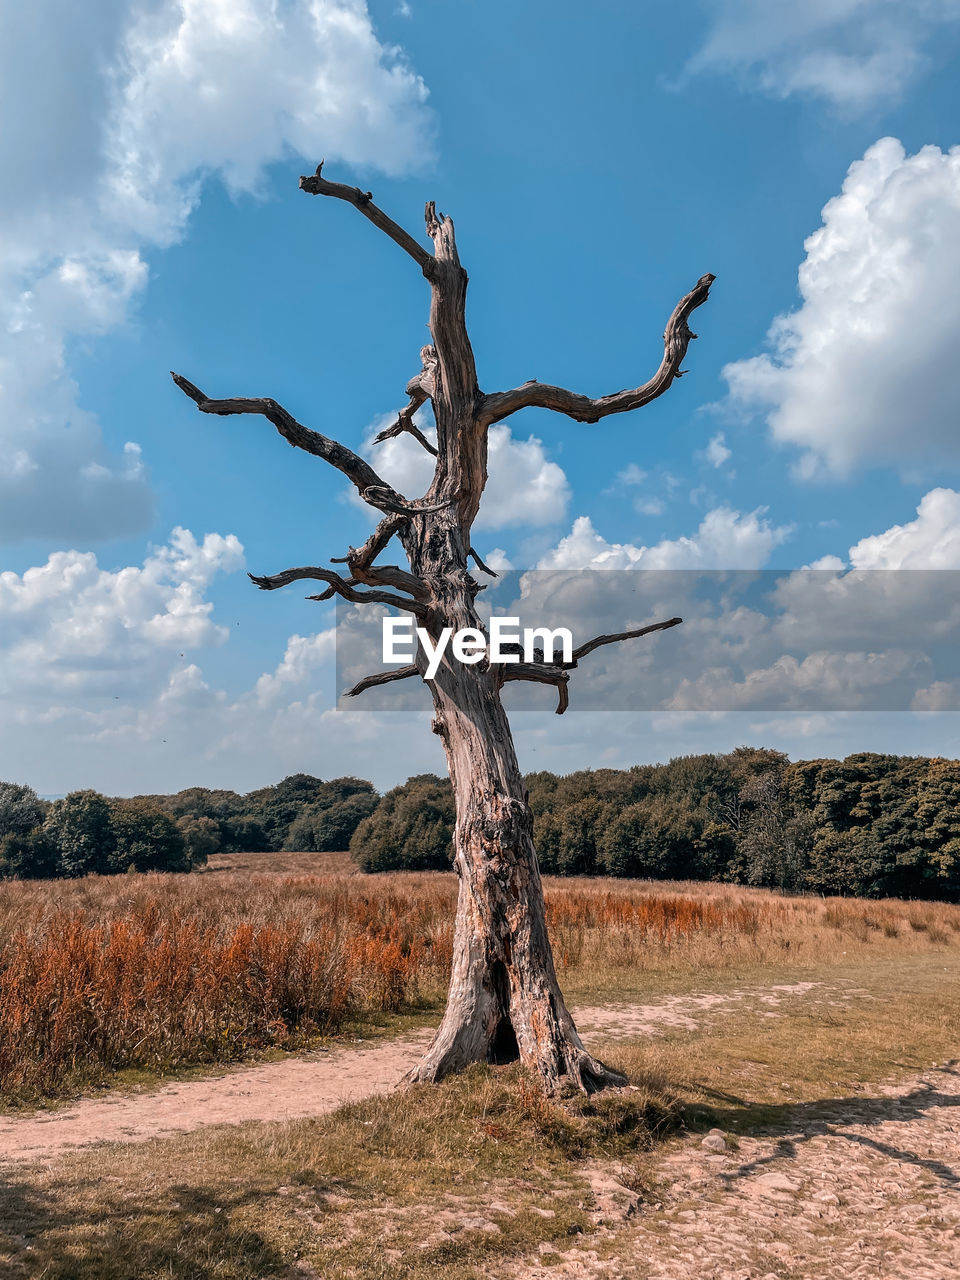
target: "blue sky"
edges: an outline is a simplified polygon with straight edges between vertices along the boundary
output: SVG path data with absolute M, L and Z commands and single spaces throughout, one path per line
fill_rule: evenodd
M 377 202 L 419 236 L 426 197 L 453 216 L 470 283 L 469 320 L 482 388 L 490 391 L 535 377 L 596 395 L 642 382 L 657 364 L 663 323 L 678 298 L 707 270 L 718 276 L 680 382 L 651 407 L 589 426 L 529 410 L 499 429 L 477 546 L 516 567 L 854 567 L 960 567 L 960 440 L 952 360 L 960 334 L 960 156 L 956 131 L 960 3 L 827 0 L 799 7 L 719 0 L 685 6 L 391 3 L 113 0 L 82 25 L 64 0 L 43 0 L 28 11 L 4 2 L 0 149 L 8 179 L 0 204 L 3 339 L 0 348 L 0 564 L 0 774 L 55 794 L 86 784 L 120 794 L 200 783 L 248 788 L 292 772 L 359 773 L 383 784 L 443 763 L 423 717 L 334 710 L 332 614 L 297 591 L 257 594 L 244 576 L 341 554 L 371 527 L 335 472 L 284 445 L 264 421 L 200 417 L 168 381 L 175 368 L 213 395 L 274 395 L 303 421 L 359 449 L 399 405 L 426 336 L 427 289 L 412 263 L 348 207 L 302 195 L 296 179 L 325 155 L 328 175 L 372 187 Z M 958 754 L 956 715 L 732 716 L 553 715 L 548 698 L 543 713 L 518 716 L 518 745 L 525 768 L 620 765 L 753 740 L 810 756 L 868 748 Z M 382 447 L 377 465 L 412 497 L 420 463 L 403 442 Z

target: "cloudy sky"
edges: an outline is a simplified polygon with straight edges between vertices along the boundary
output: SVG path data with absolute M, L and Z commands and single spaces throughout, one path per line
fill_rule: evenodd
M 168 380 L 175 368 L 214 395 L 272 395 L 306 423 L 361 449 L 400 405 L 426 335 L 427 289 L 411 261 L 347 207 L 301 195 L 296 178 L 325 156 L 329 176 L 373 188 L 377 201 L 419 236 L 426 197 L 456 218 L 461 255 L 471 277 L 469 322 L 485 391 L 536 378 L 596 395 L 639 383 L 653 371 L 666 315 L 704 271 L 718 276 L 680 383 L 649 408 L 590 426 L 531 410 L 492 430 L 489 487 L 476 529 L 480 553 L 519 568 L 800 569 L 960 569 L 960 289 L 960 137 L 957 132 L 960 0 L 812 0 L 789 6 L 758 0 L 696 0 L 680 9 L 605 0 L 598 4 L 347 0 L 38 0 L 31 5 L 0 2 L 0 450 L 0 775 L 55 795 L 85 785 L 119 795 L 201 784 L 248 789 L 296 771 L 369 776 L 382 785 L 443 763 L 423 714 L 336 709 L 332 612 L 297 590 L 260 595 L 244 574 L 327 560 L 362 540 L 371 524 L 335 471 L 286 447 L 260 419 L 200 417 Z M 960 755 L 960 718 L 933 699 L 922 713 L 577 712 L 575 683 L 568 715 L 523 711 L 515 721 L 522 766 L 532 769 L 623 765 L 749 741 L 812 756 L 870 749 Z M 376 448 L 378 470 L 411 497 L 426 480 L 416 446 L 394 441 Z

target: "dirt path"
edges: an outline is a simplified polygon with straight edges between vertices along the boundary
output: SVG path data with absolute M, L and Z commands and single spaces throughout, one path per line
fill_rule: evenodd
M 70 1148 L 108 1141 L 136 1142 L 216 1124 L 233 1124 L 251 1120 L 279 1121 L 329 1112 L 341 1104 L 389 1090 L 415 1062 L 433 1034 L 430 1030 L 359 1048 L 338 1048 L 260 1065 L 232 1069 L 221 1076 L 169 1084 L 154 1091 L 88 1099 L 59 1110 L 0 1118 L 0 1161 L 28 1161 L 55 1156 Z
M 276 1121 L 326 1113 L 345 1102 L 390 1091 L 423 1050 L 433 1033 L 428 1030 L 357 1048 L 341 1047 L 255 1066 L 234 1068 L 211 1078 L 171 1083 L 153 1091 L 85 1099 L 63 1109 L 0 1118 L 0 1162 L 26 1161 L 55 1156 L 70 1148 L 108 1141 L 136 1142 L 216 1124 L 240 1123 L 251 1120 Z M 813 1000 L 836 1004 L 865 993 L 852 988 L 835 988 L 808 982 L 794 984 L 672 997 L 646 1005 L 614 1005 L 576 1009 L 577 1022 L 586 1036 L 613 1038 L 660 1034 L 673 1028 L 697 1029 L 736 1005 L 752 1002 L 768 1016 L 776 1017 L 786 1000 Z
M 722 1129 L 674 1142 L 657 1162 L 657 1202 L 646 1203 L 617 1181 L 623 1172 L 602 1166 L 588 1171 L 599 1226 L 560 1254 L 551 1252 L 496 1273 L 507 1280 L 740 1280 L 951 1280 L 960 1274 L 960 1069 L 949 1063 L 899 1085 L 868 1086 L 849 1097 L 783 1107 L 763 1131 L 734 1141 Z M 170 1084 L 152 1092 L 84 1100 L 59 1111 L 0 1119 L 0 1162 L 53 1158 L 73 1147 L 108 1141 L 140 1141 L 209 1125 L 322 1114 L 345 1102 L 389 1090 L 421 1053 L 432 1032 L 426 1030 L 362 1048 L 346 1047 L 234 1070 L 209 1079 Z M 638 1036 L 676 1027 L 693 1029 L 746 1002 L 775 1018 L 791 1000 L 830 1005 L 869 995 L 856 987 L 800 984 L 671 997 L 657 1004 L 580 1008 L 577 1018 L 588 1034 Z
M 780 1122 L 758 1137 L 740 1138 L 738 1150 L 714 1151 L 699 1138 L 687 1140 L 658 1164 L 663 1207 L 645 1207 L 621 1187 L 621 1219 L 561 1257 L 530 1263 L 508 1274 L 530 1280 L 607 1280 L 686 1280 L 694 1276 L 707 1280 L 866 1280 L 954 1280 L 960 1273 L 960 1071 L 951 1063 L 900 1086 L 870 1086 L 853 1097 L 784 1108 Z M 713 1131 L 713 1147 L 724 1145 L 721 1131 Z
M 600 1035 L 606 1039 L 627 1039 L 657 1036 L 674 1029 L 697 1030 L 747 1002 L 765 1017 L 774 1018 L 781 1016 L 782 1006 L 787 1002 L 802 997 L 805 1008 L 843 1006 L 853 999 L 872 999 L 869 993 L 850 984 L 834 987 L 818 982 L 802 981 L 797 983 L 774 985 L 764 988 L 746 988 L 720 993 L 702 993 L 670 997 L 648 1005 L 628 1004 L 607 1005 L 575 1010 L 577 1025 L 585 1037 Z

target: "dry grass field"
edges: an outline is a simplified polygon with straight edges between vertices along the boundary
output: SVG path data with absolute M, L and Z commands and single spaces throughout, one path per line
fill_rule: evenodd
M 440 1008 L 451 955 L 455 886 L 453 875 L 430 873 L 362 877 L 342 873 L 340 855 L 277 855 L 282 871 L 253 871 L 258 855 L 247 855 L 200 875 L 130 875 L 65 881 L 0 883 L 0 1097 L 27 1101 L 110 1079 L 111 1073 L 129 1069 L 162 1073 L 198 1064 L 235 1060 L 257 1050 L 301 1047 L 315 1037 L 363 1027 L 379 1017 Z M 653 974 L 669 976 L 674 984 L 725 974 L 919 955 L 960 944 L 960 908 L 937 904 L 777 897 L 767 892 L 720 885 L 571 879 L 547 883 L 548 918 L 561 980 L 573 996 L 597 1001 L 637 994 Z M 305 871 L 311 862 L 338 866 L 336 871 Z
M 960 1219 L 954 1214 L 960 1136 L 946 1127 L 960 1093 L 942 1073 L 925 1093 L 931 1065 L 956 1057 L 960 968 L 960 907 L 933 903 L 790 898 L 731 885 L 552 879 L 545 888 L 560 977 L 590 1046 L 630 1074 L 630 1088 L 593 1100 L 544 1101 L 516 1068 L 475 1068 L 466 1077 L 287 1121 L 264 1108 L 263 1119 L 84 1149 L 8 1166 L 0 1195 L 0 1269 L 11 1277 L 53 1280 L 232 1280 L 451 1276 L 752 1277 L 947 1276 L 960 1261 Z M 184 1109 L 203 1075 L 237 1063 L 221 1083 L 236 1090 L 246 1073 L 279 1071 L 305 1051 L 331 1046 L 323 1070 L 351 1077 L 371 1044 L 416 1044 L 441 1010 L 450 955 L 455 880 L 447 874 L 356 876 L 341 856 L 282 854 L 216 858 L 202 875 L 117 877 L 0 885 L 0 1084 L 9 1125 L 34 1122 L 28 1108 L 44 1100 L 48 1132 L 75 1112 L 62 1103 L 94 1088 L 134 1109 L 164 1075 Z M 877 1179 L 898 1187 L 887 1250 L 880 1258 L 860 1238 Z M 717 1150 L 700 1146 L 710 1127 L 724 1131 Z

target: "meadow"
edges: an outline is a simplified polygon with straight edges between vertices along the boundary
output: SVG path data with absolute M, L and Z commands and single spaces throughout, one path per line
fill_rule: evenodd
M 435 1015 L 442 1007 L 451 955 L 456 880 L 450 873 L 355 874 L 338 854 L 215 855 L 205 873 L 90 876 L 75 881 L 0 882 L 0 1097 L 9 1104 L 27 1103 L 110 1083 L 125 1071 L 161 1075 L 271 1052 L 300 1049 L 326 1036 L 359 1035 Z M 780 896 L 765 890 L 689 882 L 548 878 L 545 885 L 550 929 L 562 985 L 575 1002 L 625 1000 L 642 994 L 765 972 L 781 974 L 955 952 L 960 943 L 960 906 L 937 903 Z
M 456 881 L 449 872 L 359 875 L 343 854 L 216 854 L 202 873 L 89 876 L 72 881 L 0 882 L 0 1129 L 9 1162 L 0 1181 L 0 1270 L 19 1280 L 310 1280 L 333 1275 L 363 1280 L 502 1277 L 710 1275 L 718 1257 L 730 1260 L 728 1275 L 842 1277 L 882 1271 L 890 1247 L 941 1271 L 954 1219 L 952 1104 L 960 1086 L 945 1061 L 956 1056 L 956 994 L 960 980 L 960 906 L 926 902 L 797 896 L 715 883 L 563 878 L 544 881 L 560 978 L 590 1047 L 629 1076 L 630 1086 L 588 1099 L 547 1100 L 519 1067 L 476 1067 L 441 1084 L 391 1092 L 398 1070 L 378 1080 L 379 1093 L 333 1110 L 209 1124 L 190 1091 L 243 1089 L 268 1104 L 287 1065 L 359 1075 L 370 1056 L 421 1043 L 441 1012 L 450 961 Z M 101 1140 L 118 1105 L 141 1111 L 169 1089 L 176 1112 L 197 1117 L 183 1133 L 156 1126 L 138 1141 L 113 1125 L 107 1144 L 57 1149 L 57 1133 L 86 1108 L 99 1109 L 87 1142 Z M 776 1201 L 730 1191 L 771 1171 L 800 1189 Z M 17 1161 L 21 1123 L 51 1148 Z M 709 1154 L 701 1144 L 710 1125 L 723 1129 L 723 1154 Z M 863 1227 L 881 1208 L 891 1235 Z M 274 1084 L 249 1084 L 252 1061 Z M 793 1270 L 780 1247 L 808 1262 Z M 892 1188 L 877 1208 L 877 1180 Z

